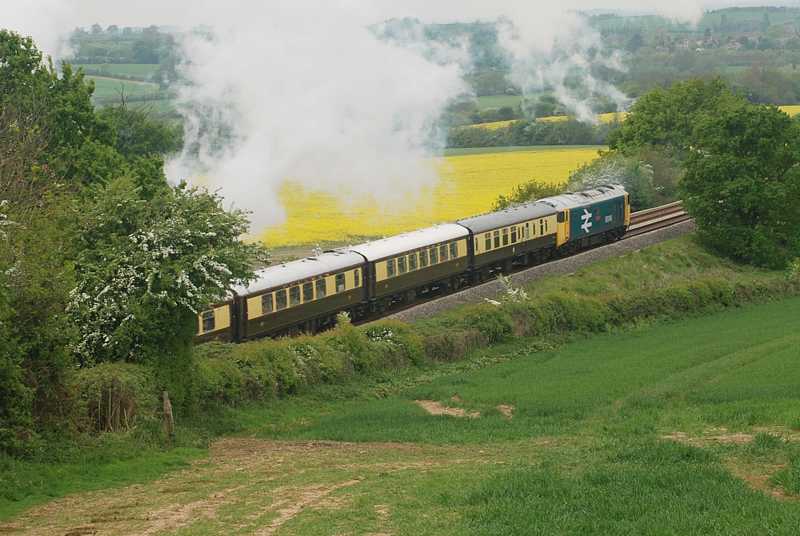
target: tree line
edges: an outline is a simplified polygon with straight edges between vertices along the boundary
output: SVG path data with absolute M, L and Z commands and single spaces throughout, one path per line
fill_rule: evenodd
M 136 362 L 151 365 L 161 387 L 175 393 L 180 404 L 183 378 L 191 364 L 191 342 L 198 310 L 223 298 L 231 284 L 247 282 L 254 262 L 264 254 L 260 247 L 238 241 L 248 224 L 246 213 L 225 210 L 219 196 L 185 184 L 169 185 L 164 174 L 164 157 L 181 147 L 180 129 L 123 104 L 97 111 L 91 103 L 93 84 L 65 63 L 58 72 L 29 39 L 5 30 L 0 31 L 0 451 L 22 453 L 32 450 L 43 433 L 70 426 L 79 402 L 74 385 L 75 373 L 105 362 Z
M 606 183 L 623 183 L 630 193 L 634 211 L 682 198 L 686 210 L 697 223 L 697 239 L 710 249 L 733 260 L 773 268 L 796 267 L 800 256 L 800 148 L 800 123 L 774 106 L 753 104 L 735 93 L 721 78 L 709 81 L 695 80 L 675 84 L 668 89 L 655 89 L 638 100 L 623 123 L 609 133 L 609 150 L 602 153 L 599 159 L 573 172 L 565 184 L 550 186 L 534 179 L 497 200 L 498 208 L 563 192 L 583 189 Z

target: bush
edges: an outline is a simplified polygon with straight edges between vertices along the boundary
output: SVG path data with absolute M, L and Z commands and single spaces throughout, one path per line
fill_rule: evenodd
M 154 416 L 157 410 L 159 400 L 152 371 L 147 367 L 131 364 L 117 363 L 115 364 L 101 364 L 94 367 L 80 370 L 72 377 L 70 389 L 76 401 L 78 430 L 97 432 L 128 430 L 132 429 L 140 419 Z
M 436 333 L 428 335 L 423 338 L 423 348 L 426 356 L 433 361 L 446 362 L 451 362 L 461 360 L 471 351 L 487 345 L 487 341 L 481 332 L 475 329 L 466 329 L 464 330 L 445 330 L 440 333 Z

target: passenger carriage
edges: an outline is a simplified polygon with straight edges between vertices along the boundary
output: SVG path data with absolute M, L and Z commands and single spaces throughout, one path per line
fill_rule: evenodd
M 529 265 L 543 261 L 555 253 L 557 210 L 553 207 L 543 203 L 534 202 L 507 208 L 501 211 L 485 214 L 461 220 L 456 222 L 470 231 L 470 269 L 473 282 L 481 281 L 498 272 L 510 272 L 514 263 Z
M 457 224 L 443 224 L 351 247 L 348 249 L 361 255 L 367 260 L 366 277 L 371 311 L 384 311 L 396 303 L 411 301 L 418 295 L 425 295 L 436 291 L 454 289 L 464 284 L 469 258 L 467 229 Z

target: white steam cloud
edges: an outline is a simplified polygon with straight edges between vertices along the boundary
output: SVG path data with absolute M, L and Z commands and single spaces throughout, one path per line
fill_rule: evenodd
M 467 63 L 466 42 L 446 46 L 424 42 L 423 35 L 411 36 L 401 45 L 377 38 L 369 27 L 393 17 L 415 17 L 432 22 L 483 20 L 498 21 L 500 43 L 511 56 L 513 82 L 529 92 L 552 86 L 563 105 L 582 119 L 593 119 L 585 97 L 597 93 L 623 104 L 625 95 L 591 75 L 592 66 L 622 69 L 620 55 L 600 50 L 600 38 L 575 11 L 594 8 L 649 10 L 684 20 L 696 20 L 702 12 L 699 1 L 677 0 L 666 5 L 654 0 L 563 1 L 556 6 L 521 0 L 476 1 L 384 0 L 273 0 L 266 2 L 235 0 L 110 1 L 106 0 L 30 0 L 0 6 L 0 25 L 31 34 L 48 53 L 63 55 L 65 38 L 75 26 L 95 23 L 125 25 L 178 25 L 184 30 L 180 42 L 188 62 L 182 68 L 187 84 L 179 90 L 179 107 L 185 119 L 187 151 L 168 164 L 168 174 L 175 179 L 201 175 L 211 189 L 219 188 L 232 205 L 254 212 L 254 232 L 284 218 L 277 193 L 287 178 L 309 189 L 329 192 L 346 201 L 367 194 L 377 202 L 392 203 L 433 183 L 437 176 L 427 156 L 441 147 L 442 134 L 435 129 L 445 105 L 469 90 L 461 78 Z M 583 80 L 577 92 L 566 85 L 567 77 Z M 202 36 L 189 30 L 200 25 L 207 30 Z

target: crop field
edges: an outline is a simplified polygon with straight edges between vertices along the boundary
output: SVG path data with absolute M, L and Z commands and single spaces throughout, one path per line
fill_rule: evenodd
M 349 390 L 335 387 L 239 412 L 244 435 L 216 442 L 209 458 L 151 484 L 76 495 L 31 510 L 0 528 L 16 534 L 76 533 L 75 526 L 112 534 L 162 533 L 203 535 L 231 533 L 294 535 L 352 534 L 434 535 L 666 534 L 701 535 L 796 534 L 800 511 L 800 298 L 792 299 L 559 343 L 525 338 L 474 353 L 469 360 L 406 376 L 394 371 L 388 379 Z
M 76 64 L 75 67 L 81 67 L 101 72 L 106 76 L 114 77 L 117 76 L 128 76 L 144 78 L 152 76 L 157 70 L 159 66 L 156 64 Z
M 95 83 L 95 90 L 94 97 L 101 100 L 112 99 L 119 96 L 123 91 L 126 96 L 138 96 L 158 93 L 159 89 L 158 85 L 146 82 L 134 81 L 105 77 L 91 76 L 85 77 L 91 80 Z
M 476 98 L 478 108 L 481 110 L 492 109 L 498 109 L 504 107 L 510 107 L 514 108 L 520 104 L 522 100 L 522 96 L 518 95 L 492 95 L 488 96 L 481 96 Z
M 354 240 L 366 236 L 385 236 L 488 211 L 498 196 L 510 192 L 515 185 L 534 179 L 551 182 L 565 181 L 570 171 L 596 158 L 600 147 L 582 146 L 578 147 L 554 147 L 520 148 L 504 151 L 457 151 L 434 162 L 442 179 L 435 187 L 422 192 L 419 197 L 383 206 L 366 199 L 348 204 L 330 195 L 305 190 L 300 186 L 291 182 L 286 182 L 280 193 L 280 199 L 287 212 L 287 219 L 281 226 L 266 229 L 259 236 L 269 247 Z

